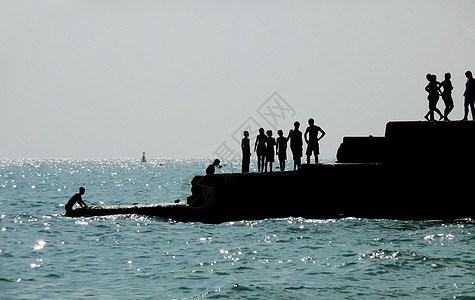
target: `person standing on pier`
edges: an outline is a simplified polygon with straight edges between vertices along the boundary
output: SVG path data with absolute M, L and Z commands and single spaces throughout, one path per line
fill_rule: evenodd
M 264 170 L 265 159 L 266 151 L 266 141 L 267 137 L 264 133 L 264 129 L 260 127 L 259 131 L 259 135 L 256 138 L 256 140 L 254 150 L 256 152 L 258 161 L 258 172 L 263 172 Z
M 313 120 L 315 119 L 311 118 L 308 120 L 309 128 L 308 126 L 304 135 L 305 139 L 305 140 L 308 146 L 307 147 L 306 156 L 307 154 L 307 164 L 310 164 L 310 158 L 313 151 L 315 158 L 315 164 L 318 164 L 319 146 L 319 140 L 320 140 L 327 134 L 320 127 L 315 125 Z M 319 133 L 320 131 L 321 135 L 319 137 Z M 307 137 L 308 134 L 308 139 Z
M 429 112 L 423 117 L 427 120 L 430 121 L 434 121 L 434 111 L 438 113 L 442 120 L 443 116 L 439 109 L 437 107 L 437 103 L 439 99 L 440 94 L 439 85 L 436 75 L 427 74 L 426 77 L 429 82 L 429 83 L 425 88 L 429 95 L 428 94 L 429 108 Z
M 444 119 L 445 121 L 449 121 L 448 117 L 449 113 L 453 110 L 454 106 L 454 103 L 452 98 L 452 94 L 453 86 L 451 80 L 451 74 L 449 73 L 445 73 L 445 80 L 440 83 L 440 87 L 444 88 L 441 94 L 441 95 L 445 105 L 444 116 L 443 120 Z
M 290 129 L 287 139 L 290 139 L 290 147 L 293 155 L 294 165 L 294 170 L 299 169 L 300 169 L 301 165 L 302 151 L 303 144 L 302 139 L 302 133 L 299 129 L 300 124 L 298 121 L 294 122 L 294 129 Z
M 250 149 L 250 145 L 249 132 L 244 130 L 243 134 L 244 136 L 241 142 L 242 155 L 242 173 L 249 173 L 250 160 L 251 154 Z
M 276 144 L 276 141 L 274 137 L 273 139 L 273 134 L 272 130 L 267 130 L 267 136 L 268 136 L 266 140 L 266 151 L 265 172 L 267 172 L 267 167 L 269 163 L 269 171 L 273 173 L 272 167 L 273 163 L 275 160 L 275 152 L 274 148 Z
M 472 120 L 475 120 L 475 106 L 474 108 L 475 100 L 475 79 L 474 79 L 471 71 L 467 71 L 465 74 L 467 78 L 466 87 L 466 89 L 463 95 L 464 95 L 465 99 L 464 104 L 465 111 L 463 120 L 468 120 L 468 115 L 469 109 L 471 110 L 472 118 Z
M 275 140 L 277 140 L 277 145 L 276 150 L 279 160 L 280 169 L 281 171 L 285 171 L 285 162 L 287 158 L 286 152 L 287 150 L 287 144 L 288 140 L 287 138 L 283 136 L 283 131 L 278 129 L 278 133 L 279 137 Z

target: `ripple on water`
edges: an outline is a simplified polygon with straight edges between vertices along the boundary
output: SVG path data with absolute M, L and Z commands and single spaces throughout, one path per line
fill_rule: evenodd
M 203 171 L 203 161 L 177 161 L 157 160 L 144 165 L 131 160 L 23 160 L 0 163 L 0 264 L 2 268 L 1 289 L 5 298 L 63 298 L 66 293 L 71 298 L 115 298 L 190 298 L 202 296 L 208 298 L 302 299 L 367 298 L 448 298 L 473 295 L 473 242 L 474 221 L 422 222 L 361 219 L 317 220 L 293 218 L 227 222 L 223 224 L 182 223 L 137 216 L 118 216 L 76 219 L 63 217 L 64 204 L 80 185 L 86 186 L 85 203 L 111 205 L 117 202 L 126 204 L 173 200 L 179 195 L 189 196 L 191 175 Z M 72 292 L 70 282 L 76 282 L 80 277 L 81 281 Z

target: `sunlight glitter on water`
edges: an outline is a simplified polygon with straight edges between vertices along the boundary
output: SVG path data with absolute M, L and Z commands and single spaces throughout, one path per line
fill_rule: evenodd
M 41 240 L 36 243 L 38 244 L 35 244 L 34 249 L 34 250 L 38 250 L 36 251 L 43 249 L 45 247 L 46 243 L 45 241 Z
M 253 221 L 237 221 L 220 224 L 182 223 L 141 216 L 117 216 L 77 219 L 64 217 L 64 205 L 80 186 L 86 186 L 85 202 L 89 205 L 112 205 L 118 202 L 123 204 L 167 202 L 190 195 L 190 182 L 194 174 L 203 174 L 208 160 L 156 160 L 143 164 L 133 160 L 44 160 L 0 161 L 0 264 L 2 268 L 0 284 L 7 291 L 1 297 L 17 299 L 35 298 L 62 299 L 71 293 L 71 298 L 140 298 L 195 298 L 201 295 L 212 298 L 298 299 L 373 298 L 442 299 L 473 295 L 473 221 L 440 222 L 434 221 L 421 222 L 355 219 L 310 220 L 301 218 L 272 219 Z M 82 282 L 71 292 L 70 282 L 75 282 L 80 275 Z

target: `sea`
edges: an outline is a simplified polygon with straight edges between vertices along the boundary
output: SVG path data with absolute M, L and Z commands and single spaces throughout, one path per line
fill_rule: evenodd
M 145 163 L 131 159 L 0 159 L 0 299 L 338 299 L 475 299 L 475 222 L 470 219 L 447 221 L 408 221 L 348 218 L 342 219 L 308 219 L 292 217 L 282 219 L 244 220 L 216 224 L 182 223 L 160 218 L 134 215 L 82 218 L 64 217 L 64 204 L 82 185 L 86 190 L 83 200 L 89 205 L 118 205 L 145 204 L 184 201 L 191 193 L 191 179 L 196 175 L 202 175 L 210 160 L 206 159 L 151 159 Z M 239 172 L 239 161 L 221 167 L 217 172 Z M 446 199 L 445 205 L 456 205 L 458 199 Z M 289 205 L 294 205 L 300 199 L 288 199 Z M 383 197 L 380 203 L 367 204 L 385 207 Z M 334 199 L 319 199 L 317 194 L 314 201 L 330 201 Z

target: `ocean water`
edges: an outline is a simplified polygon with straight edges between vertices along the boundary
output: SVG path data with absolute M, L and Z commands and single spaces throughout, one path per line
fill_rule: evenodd
M 0 160 L 0 299 L 192 299 L 199 298 L 218 299 L 475 299 L 475 225 L 472 220 L 440 221 L 404 221 L 361 219 L 317 220 L 294 218 L 249 221 L 245 220 L 214 225 L 198 223 L 178 223 L 162 219 L 137 216 L 121 216 L 90 218 L 68 218 L 63 216 L 64 205 L 80 186 L 87 188 L 83 199 L 89 205 L 102 205 L 169 202 L 178 199 L 185 201 L 190 192 L 190 181 L 194 175 L 201 174 L 209 162 L 205 160 L 152 160 L 144 164 L 134 160 Z M 238 170 L 238 165 L 229 164 L 220 171 Z M 446 199 L 452 204 L 458 199 Z

